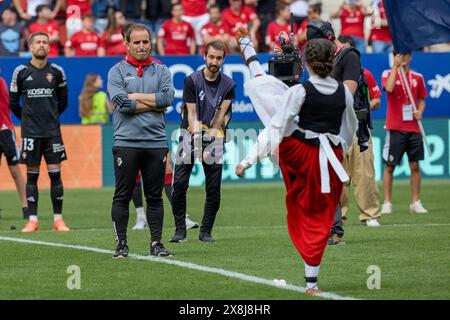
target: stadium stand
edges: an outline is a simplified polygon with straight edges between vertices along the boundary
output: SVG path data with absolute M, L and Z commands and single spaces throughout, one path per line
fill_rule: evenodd
M 247 24 L 250 29 L 256 23 L 260 26 L 254 30 L 259 52 L 270 52 L 271 48 L 265 42 L 269 24 L 275 20 L 276 2 L 287 3 L 293 15 L 296 28 L 303 31 L 308 21 L 308 8 L 321 4 L 321 18 L 331 21 L 337 35 L 339 35 L 343 26 L 346 33 L 356 39 L 360 50 L 367 53 L 390 52 L 392 47 L 384 11 L 381 0 L 241 0 L 240 14 L 231 12 L 230 6 L 236 4 L 240 0 L 179 0 L 183 7 L 183 20 L 191 24 L 194 29 L 197 45 L 197 54 L 202 52 L 203 42 L 202 27 L 208 22 L 206 10 L 215 3 L 221 10 L 221 21 L 229 30 L 231 36 L 236 25 Z M 58 34 L 52 50 L 52 56 L 64 55 L 66 45 L 73 35 L 82 29 L 82 17 L 87 14 L 93 14 L 95 19 L 94 25 L 95 33 L 100 36 L 104 35 L 110 21 L 117 11 L 122 12 L 126 20 L 131 23 L 141 23 L 148 27 L 153 36 L 153 54 L 159 54 L 156 43 L 159 31 L 164 22 L 171 19 L 171 5 L 177 1 L 161 0 L 136 0 L 132 1 L 114 0 L 104 0 L 94 1 L 92 5 L 86 0 L 16 0 L 3 2 L 0 7 L 0 34 L 8 35 L 14 43 L 14 48 L 6 49 L 0 45 L 1 56 L 27 56 L 26 40 L 33 31 L 49 29 L 49 33 Z M 51 11 L 44 14 L 47 18 L 38 20 L 36 9 L 43 5 L 48 5 Z M 450 51 L 449 44 L 445 44 L 423 49 L 425 51 Z M 297 36 L 303 46 L 301 31 Z M 106 54 L 100 49 L 100 56 Z M 57 23 L 57 31 L 53 30 Z M 116 54 L 122 53 L 119 49 Z

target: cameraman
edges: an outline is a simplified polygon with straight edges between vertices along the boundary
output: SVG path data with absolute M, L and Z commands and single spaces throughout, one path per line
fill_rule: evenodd
M 350 148 L 347 156 L 344 161 L 344 166 L 351 179 L 351 183 L 353 188 L 355 201 L 360 212 L 359 221 L 370 227 L 379 227 L 378 217 L 380 217 L 379 206 L 379 194 L 377 184 L 375 179 L 374 160 L 372 141 L 370 138 L 367 151 L 361 152 L 356 140 Z M 381 92 L 371 72 L 363 67 L 365 78 L 366 76 L 368 87 L 371 107 L 371 111 L 378 109 L 380 105 L 380 100 Z M 346 184 L 341 199 L 342 219 L 346 220 L 346 214 L 349 208 L 349 196 L 350 184 Z M 339 41 L 354 47 L 353 39 L 349 36 L 343 35 L 339 35 Z
M 336 209 L 341 195 L 343 184 L 348 178 L 341 163 L 347 147 L 351 145 L 355 134 L 357 122 L 353 107 L 353 99 L 352 94 L 346 85 L 330 77 L 332 69 L 335 49 L 331 42 L 324 39 L 317 39 L 308 42 L 305 51 L 306 66 L 310 75 L 309 81 L 288 88 L 286 84 L 272 76 L 265 75 L 258 61 L 248 33 L 245 29 L 239 29 L 238 33 L 239 37 L 238 42 L 253 79 L 245 84 L 255 109 L 266 128 L 258 137 L 257 150 L 236 167 L 236 174 L 242 177 L 246 169 L 252 165 L 256 159 L 261 159 L 279 150 L 280 165 L 287 192 L 286 196 L 287 220 L 290 237 L 305 263 L 306 294 L 316 294 L 320 292 L 317 286 L 317 279 L 322 258 L 328 240 Z
M 344 83 L 350 90 L 356 101 L 357 98 L 355 94 L 357 94 L 361 73 L 361 65 L 359 55 L 353 50 L 344 49 L 350 45 L 341 43 L 335 36 L 331 23 L 327 21 L 317 20 L 311 20 L 307 28 L 307 37 L 308 41 L 315 39 L 320 39 L 324 38 L 335 44 L 336 50 L 332 75 L 333 78 Z M 342 241 L 344 232 L 340 206 L 338 206 L 336 212 L 335 222 L 331 231 L 329 242 L 328 245 L 342 245 L 346 243 Z M 367 122 L 359 121 L 358 132 L 358 143 L 362 151 L 367 149 L 370 136 Z M 344 53 L 340 50 L 346 50 L 344 55 Z
M 205 242 L 215 242 L 211 234 L 216 215 L 220 207 L 223 147 L 227 124 L 231 115 L 231 103 L 235 96 L 234 90 L 235 84 L 233 80 L 220 71 L 224 62 L 226 47 L 220 40 L 215 40 L 206 44 L 204 56 L 206 67 L 194 73 L 187 77 L 184 84 L 182 117 L 180 142 L 175 160 L 175 165 L 172 198 L 172 209 L 175 220 L 176 231 L 170 241 L 177 243 L 186 241 L 186 195 L 189 183 L 189 179 L 194 165 L 195 158 L 199 158 L 202 163 L 206 178 L 206 200 L 203 217 L 200 229 L 199 240 Z

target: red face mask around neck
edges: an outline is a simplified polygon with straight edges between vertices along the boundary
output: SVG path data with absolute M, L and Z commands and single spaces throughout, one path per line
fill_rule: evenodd
M 137 75 L 140 77 L 144 76 L 143 75 L 143 68 L 149 65 L 153 60 L 149 57 L 144 61 L 139 61 L 130 56 L 127 55 L 125 59 L 125 61 L 132 65 L 133 66 L 138 68 Z

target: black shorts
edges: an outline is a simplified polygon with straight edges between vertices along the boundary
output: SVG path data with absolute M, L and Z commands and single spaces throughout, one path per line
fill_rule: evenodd
M 67 159 L 65 148 L 61 137 L 50 137 L 48 138 L 22 138 L 22 145 L 20 162 L 29 165 L 39 165 L 41 161 L 43 155 L 47 164 L 58 164 Z
M 386 139 L 383 151 L 383 159 L 384 163 L 391 166 L 395 166 L 399 164 L 406 151 L 409 161 L 419 161 L 424 159 L 424 149 L 422 135 L 416 132 L 404 132 L 391 130 L 387 130 Z
M 17 165 L 19 162 L 19 153 L 18 149 L 16 145 L 15 135 L 13 131 L 12 131 L 8 129 L 6 130 L 1 130 L 0 133 L 0 162 L 1 160 L 2 154 L 4 154 L 7 160 L 8 167 L 9 166 Z

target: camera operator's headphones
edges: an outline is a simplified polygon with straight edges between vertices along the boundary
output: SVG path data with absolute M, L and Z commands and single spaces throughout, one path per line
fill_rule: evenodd
M 307 28 L 310 27 L 320 32 L 327 39 L 333 42 L 336 38 L 331 25 L 329 22 L 325 22 L 321 20 L 315 19 L 313 20 L 312 20 L 308 23 Z M 329 27 L 330 28 L 332 29 L 330 31 Z

